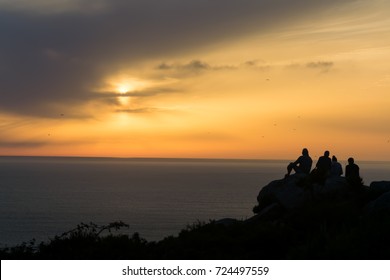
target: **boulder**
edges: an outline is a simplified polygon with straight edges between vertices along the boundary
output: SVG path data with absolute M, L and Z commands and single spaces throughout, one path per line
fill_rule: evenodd
M 259 204 L 255 208 L 254 212 L 259 214 L 266 210 L 267 208 L 275 203 L 287 210 L 299 208 L 307 203 L 324 199 L 337 199 L 345 197 L 349 195 L 351 191 L 351 188 L 347 181 L 344 177 L 331 177 L 327 179 L 323 185 L 316 183 L 311 183 L 309 177 L 304 174 L 295 174 L 283 179 L 273 181 L 261 189 L 257 198 Z
M 370 191 L 376 194 L 383 194 L 390 191 L 390 181 L 373 181 L 370 185 Z
M 279 204 L 281 206 L 286 209 L 292 209 L 298 207 L 304 203 L 308 199 L 304 196 L 308 193 L 304 191 L 304 186 L 300 184 L 305 180 L 307 176 L 300 174 L 295 174 L 293 175 L 281 180 L 276 180 L 271 182 L 260 191 L 257 200 L 259 203 L 258 214 L 267 207 L 275 203 Z
M 327 178 L 324 185 L 317 184 L 313 184 L 313 194 L 314 198 L 322 199 L 325 198 L 337 199 L 345 196 L 350 192 L 351 188 L 347 181 L 345 177 L 335 176 Z
M 364 210 L 364 213 L 369 215 L 376 214 L 386 213 L 390 213 L 390 192 L 386 192 L 376 199 L 367 204 Z

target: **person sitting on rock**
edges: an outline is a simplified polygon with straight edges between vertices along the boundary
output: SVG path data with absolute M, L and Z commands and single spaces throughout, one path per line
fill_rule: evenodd
M 341 176 L 343 173 L 342 167 L 340 163 L 337 160 L 336 156 L 333 155 L 332 158 L 332 162 L 330 171 L 330 175 L 333 177 Z
M 346 171 L 345 175 L 348 181 L 351 185 L 356 186 L 362 185 L 362 179 L 360 176 L 359 166 L 358 165 L 354 163 L 354 159 L 351 156 L 348 160 L 348 164 L 346 167 Z
M 330 172 L 332 163 L 330 157 L 329 158 L 330 153 L 329 151 L 325 151 L 323 156 L 320 157 L 316 165 L 316 168 L 312 171 L 311 176 L 313 182 L 317 182 L 323 184 L 328 176 Z
M 312 160 L 310 156 L 307 148 L 304 148 L 302 151 L 302 156 L 299 157 L 295 162 L 291 162 L 287 167 L 288 174 L 287 172 L 286 177 L 288 177 L 291 173 L 293 169 L 296 173 L 306 174 L 309 174 L 312 166 Z

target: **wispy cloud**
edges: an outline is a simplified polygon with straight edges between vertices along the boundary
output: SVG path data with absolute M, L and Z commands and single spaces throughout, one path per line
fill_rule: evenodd
M 232 70 L 237 70 L 239 66 L 231 65 L 212 65 L 204 61 L 195 59 L 187 63 L 171 63 L 171 64 L 164 62 L 160 64 L 155 68 L 162 71 L 169 71 L 175 75 L 177 76 L 181 76 L 191 74 L 199 74 L 203 73 L 207 71 Z
M 330 61 L 310 61 L 312 62 L 300 63 L 292 63 L 285 66 L 285 68 L 290 70 L 299 69 L 305 69 L 318 71 L 322 73 L 326 73 L 330 71 L 334 67 L 335 63 L 336 62 Z
M 167 88 L 157 87 L 153 87 L 151 88 L 146 88 L 148 89 L 130 91 L 125 93 L 111 92 L 103 92 L 93 93 L 91 94 L 91 98 L 106 98 L 111 99 L 109 98 L 126 97 L 150 97 L 158 95 L 165 94 L 175 93 L 179 91 L 179 89 L 177 88 Z
M 0 147 L 3 148 L 33 148 L 40 147 L 44 146 L 48 144 L 48 142 L 40 141 L 0 141 Z
M 170 110 L 159 108 L 149 107 L 145 107 L 143 108 L 126 109 L 122 109 L 116 110 L 117 113 L 121 113 L 138 114 L 148 114 L 155 113 L 168 112 L 172 112 L 172 110 Z
M 265 71 L 271 69 L 272 66 L 268 64 L 263 61 L 255 59 L 243 62 L 244 63 L 236 64 L 214 65 L 202 60 L 195 59 L 187 63 L 168 63 L 164 62 L 158 65 L 155 69 L 162 71 L 168 71 L 172 74 L 177 76 L 181 76 L 191 74 L 199 74 L 204 73 L 208 71 L 224 71 L 246 69 L 250 68 L 251 69 Z
M 330 61 L 318 61 L 316 62 L 310 62 L 306 64 L 306 67 L 310 69 L 320 70 L 322 72 L 328 72 L 334 65 L 334 63 Z
M 192 60 L 192 61 L 186 64 L 171 64 L 163 63 L 158 66 L 157 69 L 164 70 L 181 70 L 198 72 L 199 71 L 208 70 L 212 68 L 209 64 L 200 60 Z

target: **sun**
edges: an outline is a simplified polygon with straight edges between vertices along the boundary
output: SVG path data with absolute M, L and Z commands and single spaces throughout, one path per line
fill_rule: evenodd
M 141 91 L 146 88 L 150 87 L 151 83 L 150 81 L 134 77 L 123 73 L 118 73 L 120 74 L 115 74 L 106 78 L 104 84 L 106 85 L 98 90 L 105 92 L 110 92 L 115 94 L 118 105 L 123 106 L 128 106 L 131 100 L 137 91 Z
M 134 90 L 134 86 L 130 85 L 132 84 L 125 83 L 127 84 L 119 84 L 117 87 L 117 92 L 119 93 L 118 100 L 119 101 L 121 105 L 128 105 L 130 101 L 130 95 L 129 97 L 128 93 Z
M 120 84 L 122 85 L 118 85 L 117 90 L 117 92 L 121 94 L 125 94 L 132 90 L 133 87 L 131 85 L 125 84 Z

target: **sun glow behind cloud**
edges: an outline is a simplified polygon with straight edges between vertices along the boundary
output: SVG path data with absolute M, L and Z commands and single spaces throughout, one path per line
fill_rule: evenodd
M 126 96 L 127 93 L 133 91 L 134 89 L 134 88 L 131 84 L 127 83 L 125 84 L 119 84 L 117 88 L 117 90 L 120 95 L 119 97 L 118 95 L 118 99 L 122 106 L 123 105 L 128 105 L 129 103 L 129 96 Z

